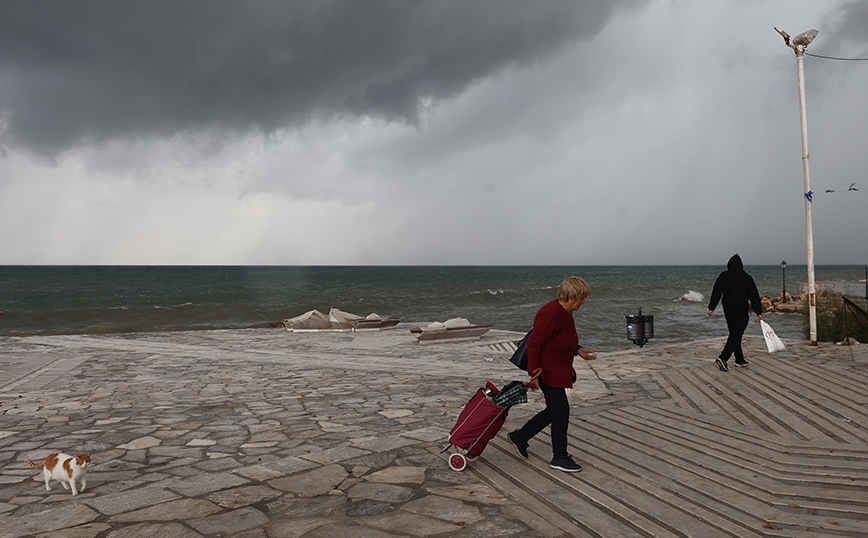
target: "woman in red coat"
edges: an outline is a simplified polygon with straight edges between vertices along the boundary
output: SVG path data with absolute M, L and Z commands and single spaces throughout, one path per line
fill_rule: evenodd
M 556 300 L 549 302 L 538 311 L 534 319 L 533 329 L 527 345 L 528 359 L 527 370 L 531 372 L 538 368 L 544 369 L 538 383 L 545 397 L 546 408 L 532 418 L 520 429 L 508 434 L 509 440 L 524 459 L 528 458 L 528 441 L 547 426 L 551 426 L 553 457 L 550 467 L 567 472 L 578 472 L 583 468 L 567 453 L 567 431 L 569 423 L 570 408 L 565 389 L 572 388 L 575 377 L 572 360 L 577 355 L 588 361 L 596 358 L 594 352 L 579 345 L 574 321 L 572 316 L 592 293 L 587 283 L 579 277 L 571 276 L 562 283 Z

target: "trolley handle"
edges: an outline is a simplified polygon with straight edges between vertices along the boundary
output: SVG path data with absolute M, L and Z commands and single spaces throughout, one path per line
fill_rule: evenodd
M 526 387 L 535 382 L 541 375 L 543 371 L 542 368 L 538 368 L 534 370 L 530 379 L 528 382 L 524 383 L 525 388 Z

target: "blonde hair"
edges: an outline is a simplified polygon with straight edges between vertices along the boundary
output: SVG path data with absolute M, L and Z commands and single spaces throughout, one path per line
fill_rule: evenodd
M 557 299 L 565 301 L 574 300 L 580 298 L 587 298 L 592 295 L 592 291 L 590 287 L 582 278 L 575 276 L 570 276 L 563 281 L 558 292 Z

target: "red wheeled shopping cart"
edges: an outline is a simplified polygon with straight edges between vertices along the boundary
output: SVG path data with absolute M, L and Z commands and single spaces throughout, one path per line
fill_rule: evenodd
M 450 431 L 449 444 L 441 450 L 441 454 L 456 446 L 461 451 L 450 454 L 448 461 L 450 467 L 456 471 L 462 471 L 466 466 L 468 461 L 473 461 L 482 453 L 486 445 L 501 429 L 512 405 L 527 402 L 527 387 L 537 379 L 542 372 L 542 368 L 537 368 L 528 382 L 513 381 L 500 390 L 490 382 L 486 382 L 486 386 L 479 389 L 464 407 L 455 425 Z

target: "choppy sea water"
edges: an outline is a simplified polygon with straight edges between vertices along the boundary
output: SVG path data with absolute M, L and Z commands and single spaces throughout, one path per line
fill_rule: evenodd
M 496 329 L 527 331 L 539 306 L 555 297 L 559 283 L 568 275 L 579 275 L 591 284 L 593 295 L 575 316 L 582 344 L 602 352 L 634 347 L 627 338 L 625 316 L 635 314 L 641 306 L 643 314 L 654 316 L 655 337 L 648 345 L 675 343 L 727 334 L 721 308 L 713 318 L 707 316 L 707 303 L 715 277 L 726 267 L 722 266 L 596 266 L 574 267 L 481 266 L 471 267 L 439 266 L 408 267 L 348 266 L 307 267 L 287 266 L 0 266 L 0 335 L 86 334 L 268 327 L 271 322 L 293 317 L 315 308 L 326 314 L 331 306 L 360 315 L 376 314 L 401 318 L 403 323 L 423 323 L 463 316 L 476 324 L 493 324 Z M 762 295 L 779 296 L 785 284 L 780 266 L 747 266 Z M 803 338 L 801 314 L 770 314 L 765 318 L 783 338 Z M 864 266 L 817 266 L 816 280 L 863 280 Z M 806 267 L 790 265 L 786 270 L 786 291 L 796 294 L 799 282 L 807 281 Z M 758 324 L 748 329 L 759 335 Z

